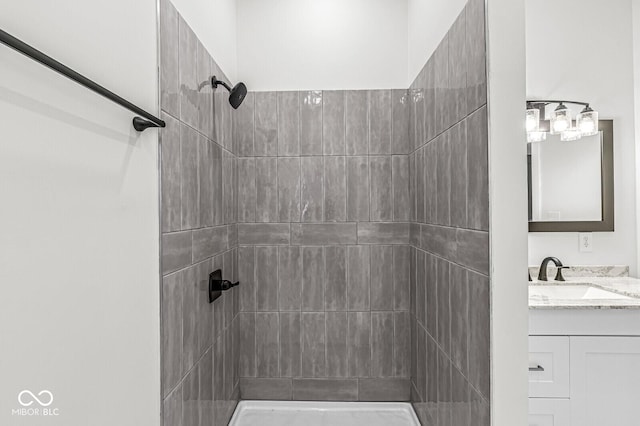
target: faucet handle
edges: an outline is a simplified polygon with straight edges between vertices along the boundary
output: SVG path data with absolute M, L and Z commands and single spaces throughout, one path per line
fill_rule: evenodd
M 562 275 L 562 270 L 565 269 L 569 269 L 569 266 L 558 266 L 557 269 L 556 275 L 554 279 L 556 281 L 565 281 L 564 277 Z

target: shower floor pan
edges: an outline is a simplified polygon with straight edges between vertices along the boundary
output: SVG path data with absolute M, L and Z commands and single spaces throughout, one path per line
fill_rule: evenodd
M 381 403 L 359 402 L 313 402 L 291 401 L 252 401 L 246 400 L 239 403 L 228 426 L 355 426 L 421 426 L 410 403 Z

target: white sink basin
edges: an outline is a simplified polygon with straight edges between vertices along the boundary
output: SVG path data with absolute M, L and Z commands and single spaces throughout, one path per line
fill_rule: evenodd
M 529 297 L 535 299 L 550 300 L 548 299 L 557 300 L 630 300 L 634 299 L 628 296 L 608 291 L 587 285 L 529 285 Z

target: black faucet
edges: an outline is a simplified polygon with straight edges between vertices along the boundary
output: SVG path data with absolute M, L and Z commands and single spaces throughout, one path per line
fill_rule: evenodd
M 547 267 L 549 262 L 553 262 L 557 268 L 557 272 L 555 278 L 556 281 L 566 281 L 562 275 L 562 269 L 566 269 L 569 267 L 564 266 L 558 258 L 554 257 L 546 257 L 542 262 L 539 270 L 538 281 L 547 281 Z

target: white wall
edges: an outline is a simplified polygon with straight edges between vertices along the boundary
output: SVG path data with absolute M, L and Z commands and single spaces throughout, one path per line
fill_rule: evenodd
M 175 7 L 190 26 L 217 63 L 234 83 L 238 77 L 237 73 L 236 6 L 237 0 L 171 0 Z
M 244 81 L 250 90 L 261 91 L 269 90 L 407 88 L 407 0 L 237 0 L 238 79 Z
M 633 275 L 637 274 L 636 235 L 636 222 L 634 104 L 632 0 L 526 0 L 527 44 L 527 98 L 557 98 L 587 101 L 600 112 L 600 118 L 614 119 L 615 219 L 615 233 L 593 233 L 593 253 L 579 253 L 578 233 L 529 233 L 529 263 L 536 266 L 546 256 L 558 256 L 566 265 L 615 264 L 629 265 Z
M 528 379 L 527 375 L 528 351 L 528 287 L 526 278 L 527 228 L 527 212 L 526 173 L 526 144 L 513 142 L 525 139 L 523 106 L 525 101 L 524 8 L 525 0 L 487 0 L 489 148 L 491 295 L 491 364 L 492 368 L 491 395 L 491 417 L 493 426 L 527 425 L 528 401 Z
M 0 222 L 3 226 L 0 248 L 0 425 L 29 425 L 158 426 L 160 407 L 159 358 L 159 296 L 157 130 L 137 134 L 130 125 L 133 114 L 64 78 L 0 44 L 0 114 L 2 125 L 0 140 Z M 29 43 L 151 112 L 157 111 L 156 5 L 154 0 L 97 2 L 27 0 L 0 3 L 0 27 Z M 12 417 L 11 410 L 19 408 L 17 397 L 21 390 L 49 390 L 55 398 L 49 409 L 57 408 L 60 416 L 47 418 Z
M 466 0 L 408 0 L 408 85 L 412 82 L 432 54 L 467 2 Z

